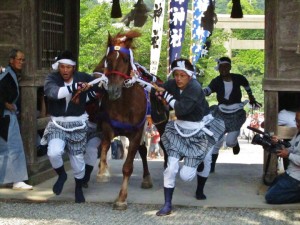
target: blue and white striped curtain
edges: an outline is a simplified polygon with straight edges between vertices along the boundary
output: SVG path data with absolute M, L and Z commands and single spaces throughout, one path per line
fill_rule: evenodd
M 191 58 L 193 65 L 199 60 L 199 58 L 207 54 L 207 50 L 204 47 L 205 41 L 206 43 L 206 38 L 209 37 L 210 33 L 208 30 L 204 30 L 201 24 L 201 18 L 204 17 L 204 12 L 206 11 L 210 1 L 208 0 L 194 0 L 193 9 L 193 24 L 192 29 Z

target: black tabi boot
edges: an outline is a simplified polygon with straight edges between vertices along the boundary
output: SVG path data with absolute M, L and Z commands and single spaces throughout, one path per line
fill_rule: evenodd
M 85 188 L 88 188 L 88 183 L 90 179 L 90 176 L 92 172 L 93 168 L 94 167 L 86 164 L 85 167 L 85 175 L 83 179 L 83 184 L 81 185 Z
M 203 192 L 205 184 L 206 183 L 207 177 L 204 177 L 197 175 L 197 183 L 196 198 L 198 200 L 202 200 L 206 199 L 206 197 Z
M 235 146 L 231 149 L 233 149 L 233 154 L 235 155 L 239 154 L 240 150 L 239 142 L 238 144 L 237 142 L 236 146 Z
M 75 178 L 75 184 L 76 182 L 75 191 L 75 203 L 84 203 L 85 201 L 85 197 L 84 197 L 82 189 L 83 179 L 79 179 Z
M 210 173 L 214 173 L 215 171 L 215 167 L 218 156 L 218 154 L 212 154 L 212 159 Z
M 64 184 L 67 179 L 67 175 L 65 171 L 64 166 L 62 166 L 56 169 L 54 169 L 58 175 L 58 178 L 56 182 L 53 187 L 53 191 L 56 195 L 60 195 L 62 191 Z
M 164 191 L 165 203 L 163 207 L 164 208 L 162 208 L 155 214 L 158 216 L 165 216 L 171 214 L 172 210 L 172 198 L 174 190 L 174 188 L 168 188 L 164 187 Z

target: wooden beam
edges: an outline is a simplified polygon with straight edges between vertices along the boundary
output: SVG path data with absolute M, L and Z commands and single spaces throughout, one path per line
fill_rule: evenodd
M 299 92 L 300 82 L 300 80 L 298 79 L 288 79 L 270 78 L 264 78 L 263 81 L 263 90 L 266 91 L 276 91 Z M 268 93 L 269 92 L 265 92 L 265 97 Z M 277 113 L 278 110 L 276 110 L 276 113 Z M 275 112 L 275 111 L 273 112 L 274 114 Z
M 217 15 L 218 21 L 215 26 L 215 28 L 226 29 L 265 29 L 265 16 L 263 15 L 244 15 L 244 17 L 240 19 L 234 18 L 234 19 L 229 17 L 231 16 L 228 14 L 219 14 Z
M 239 40 L 236 38 L 230 38 L 229 41 L 231 50 L 232 49 L 264 49 L 265 41 L 263 40 Z

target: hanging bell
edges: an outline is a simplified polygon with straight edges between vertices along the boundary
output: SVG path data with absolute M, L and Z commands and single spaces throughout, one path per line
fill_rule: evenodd
M 232 5 L 231 18 L 243 18 L 243 13 L 241 5 L 240 0 L 232 0 Z
M 121 18 L 122 16 L 122 14 L 119 0 L 113 0 L 112 4 L 111 17 L 112 18 Z

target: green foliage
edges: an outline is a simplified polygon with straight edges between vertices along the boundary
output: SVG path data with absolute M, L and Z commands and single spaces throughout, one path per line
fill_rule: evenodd
M 260 29 L 253 29 L 249 30 L 245 29 L 235 29 L 233 30 L 232 31 L 232 37 L 234 37 L 241 40 L 264 40 L 264 30 Z
M 115 23 L 120 23 L 122 18 L 118 19 L 114 19 L 110 18 L 111 6 L 110 2 L 98 4 L 96 0 L 82 0 L 80 3 L 81 14 L 80 25 L 80 43 L 79 70 L 91 73 L 96 66 L 105 54 L 107 42 L 108 34 L 114 35 L 118 32 L 127 30 L 132 28 L 140 30 L 142 36 L 136 39 L 134 53 L 135 60 L 148 69 L 150 68 L 150 53 L 151 43 L 152 23 L 153 15 L 150 14 L 146 23 L 142 28 L 135 28 L 132 23 L 127 27 L 123 26 L 119 27 L 114 26 Z M 220 29 L 215 29 L 208 41 L 210 45 L 207 56 L 200 58 L 196 65 L 200 69 L 202 76 L 198 80 L 206 87 L 214 77 L 218 76 L 218 72 L 214 68 L 216 65 L 215 59 L 228 54 L 223 44 L 231 37 L 235 37 L 239 39 L 245 39 L 260 40 L 264 39 L 264 32 L 261 30 L 234 30 L 232 34 L 227 33 Z M 245 75 L 249 81 L 254 94 L 257 100 L 263 103 L 262 81 L 264 74 L 264 51 L 256 50 L 240 50 L 232 52 L 232 72 Z M 168 63 L 168 27 L 169 25 L 166 5 L 165 12 L 164 30 L 158 72 L 158 76 L 164 80 L 166 79 Z M 244 14 L 264 14 L 264 0 L 241 0 Z M 185 32 L 185 40 L 183 43 L 181 57 L 190 58 L 190 50 L 191 22 L 188 20 Z M 216 0 L 216 13 L 230 13 L 231 9 L 231 0 Z M 124 16 L 130 12 L 136 2 L 132 1 L 121 0 L 121 9 Z M 210 104 L 216 104 L 216 97 L 213 95 L 208 98 Z M 143 0 L 151 10 L 154 3 L 150 0 Z
M 92 72 L 96 65 L 100 60 L 102 55 L 104 55 L 106 43 L 107 38 L 104 37 L 107 36 L 107 27 L 110 20 L 110 8 L 111 8 L 110 4 L 105 3 L 101 4 L 98 4 L 93 7 L 84 13 L 80 20 L 80 41 L 79 70 L 87 72 Z M 86 8 L 84 4 L 81 2 L 81 8 Z
M 123 30 L 124 29 L 113 26 L 113 23 L 118 21 L 113 19 L 110 17 L 111 9 L 111 4 L 104 2 L 100 4 L 97 3 L 93 0 L 86 0 L 81 2 L 80 7 L 83 11 L 82 15 L 80 19 L 80 41 L 79 70 L 91 73 L 106 53 L 108 34 L 114 35 Z M 122 6 L 124 6 L 124 13 L 130 12 L 131 3 L 123 3 Z
M 97 5 L 97 0 L 81 0 L 80 3 L 80 17 L 82 17 L 86 15 L 86 13 L 90 12 L 88 11 L 90 10 Z
M 264 14 L 264 4 L 265 0 L 241 0 L 241 4 L 243 12 L 244 15 L 257 14 L 261 15 Z M 221 14 L 231 14 L 232 2 L 231 0 L 216 0 L 216 13 Z
M 207 86 L 212 79 L 218 75 L 218 72 L 215 70 L 216 62 L 215 60 L 221 57 L 226 55 L 226 49 L 224 46 L 224 42 L 230 37 L 229 33 L 225 32 L 221 29 L 215 29 L 213 33 L 209 39 L 207 40 L 211 43 L 211 47 L 209 48 L 208 55 L 199 59 L 198 63 L 196 65 L 202 72 L 203 70 L 203 76 L 198 80 L 204 85 L 202 86 Z
M 231 3 L 231 0 L 216 0 L 215 8 L 215 12 L 218 14 L 227 14 L 231 12 L 229 10 L 228 12 L 227 6 L 230 1 Z
M 232 70 L 233 72 L 242 74 L 248 79 L 254 95 L 259 102 L 263 103 L 264 97 L 262 87 L 262 80 L 264 76 L 264 64 L 261 62 L 264 62 L 264 51 L 262 50 L 234 50 L 233 53 L 232 59 L 234 63 L 232 66 Z M 246 95 L 245 91 L 244 94 Z
M 134 45 L 138 47 L 133 50 L 135 59 L 139 63 L 149 69 L 150 65 L 150 48 L 152 28 L 152 18 L 150 17 L 142 28 L 133 27 L 133 21 L 128 27 L 124 26 L 120 27 L 113 26 L 114 23 L 120 23 L 121 19 L 114 19 L 110 18 L 111 7 L 110 3 L 93 4 L 90 0 L 81 1 L 81 8 L 83 11 L 80 21 L 80 45 L 79 66 L 79 70 L 91 73 L 96 66 L 105 54 L 107 44 L 108 32 L 112 35 L 125 31 L 129 29 L 134 29 L 138 30 L 142 33 L 141 37 L 136 39 Z M 166 48 L 162 48 L 161 58 L 159 71 L 160 77 L 165 77 L 166 74 L 167 52 Z M 127 15 L 133 7 L 134 3 L 132 2 L 122 2 L 121 7 L 123 16 Z M 163 46 L 167 46 L 167 38 L 163 38 Z M 168 33 L 164 33 L 165 37 Z

